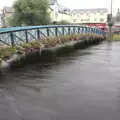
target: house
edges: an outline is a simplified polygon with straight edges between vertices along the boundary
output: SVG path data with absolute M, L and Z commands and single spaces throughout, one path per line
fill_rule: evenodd
M 75 9 L 72 11 L 73 21 L 75 23 L 107 23 L 107 16 L 108 12 L 107 8 L 98 8 L 96 9 Z
M 2 21 L 2 26 L 5 27 L 7 26 L 7 18 L 11 16 L 13 13 L 13 8 L 11 7 L 4 7 L 2 13 L 2 18 L 3 16 Z
M 3 9 L 0 8 L 0 27 L 2 27 L 2 15 Z
M 58 4 L 57 0 L 51 0 L 50 8 L 51 14 L 50 13 L 51 17 L 51 20 L 54 22 L 66 21 L 70 23 L 72 22 L 71 19 L 72 21 L 70 12 L 71 11 L 68 7 L 67 9 L 66 7 L 59 4 Z

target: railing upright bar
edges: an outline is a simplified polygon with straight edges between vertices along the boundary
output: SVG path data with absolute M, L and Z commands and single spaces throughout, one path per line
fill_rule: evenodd
M 26 43 L 28 43 L 28 34 L 26 29 L 25 32 Z
M 10 32 L 11 45 L 13 48 L 15 45 L 13 32 Z

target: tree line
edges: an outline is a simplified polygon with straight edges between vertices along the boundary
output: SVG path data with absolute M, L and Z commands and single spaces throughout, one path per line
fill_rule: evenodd
M 64 21 L 58 22 L 52 22 L 50 15 L 50 12 L 48 10 L 50 7 L 50 0 L 18 0 L 14 2 L 13 7 L 14 11 L 12 15 L 11 16 L 7 18 L 7 22 L 9 26 L 22 26 L 37 25 L 55 24 L 68 24 L 68 22 L 63 20 Z

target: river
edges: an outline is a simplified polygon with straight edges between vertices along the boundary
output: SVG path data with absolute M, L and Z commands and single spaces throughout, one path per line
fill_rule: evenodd
M 68 55 L 59 57 L 52 61 L 48 63 L 38 63 L 27 66 L 23 68 L 18 69 L 7 72 L 0 78 L 0 120 L 120 120 L 120 42 L 104 42 L 98 45 L 87 48 L 86 49 L 78 50 Z

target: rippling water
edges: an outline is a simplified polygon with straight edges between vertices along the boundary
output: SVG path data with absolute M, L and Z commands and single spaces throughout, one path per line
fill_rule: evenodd
M 5 74 L 0 80 L 0 120 L 120 120 L 120 42 L 109 43 L 105 42 L 105 43 L 85 49 L 76 51 L 72 53 L 65 57 L 60 57 L 53 61 L 53 62 L 41 64 L 39 63 L 25 67 L 25 68 L 18 69 Z

